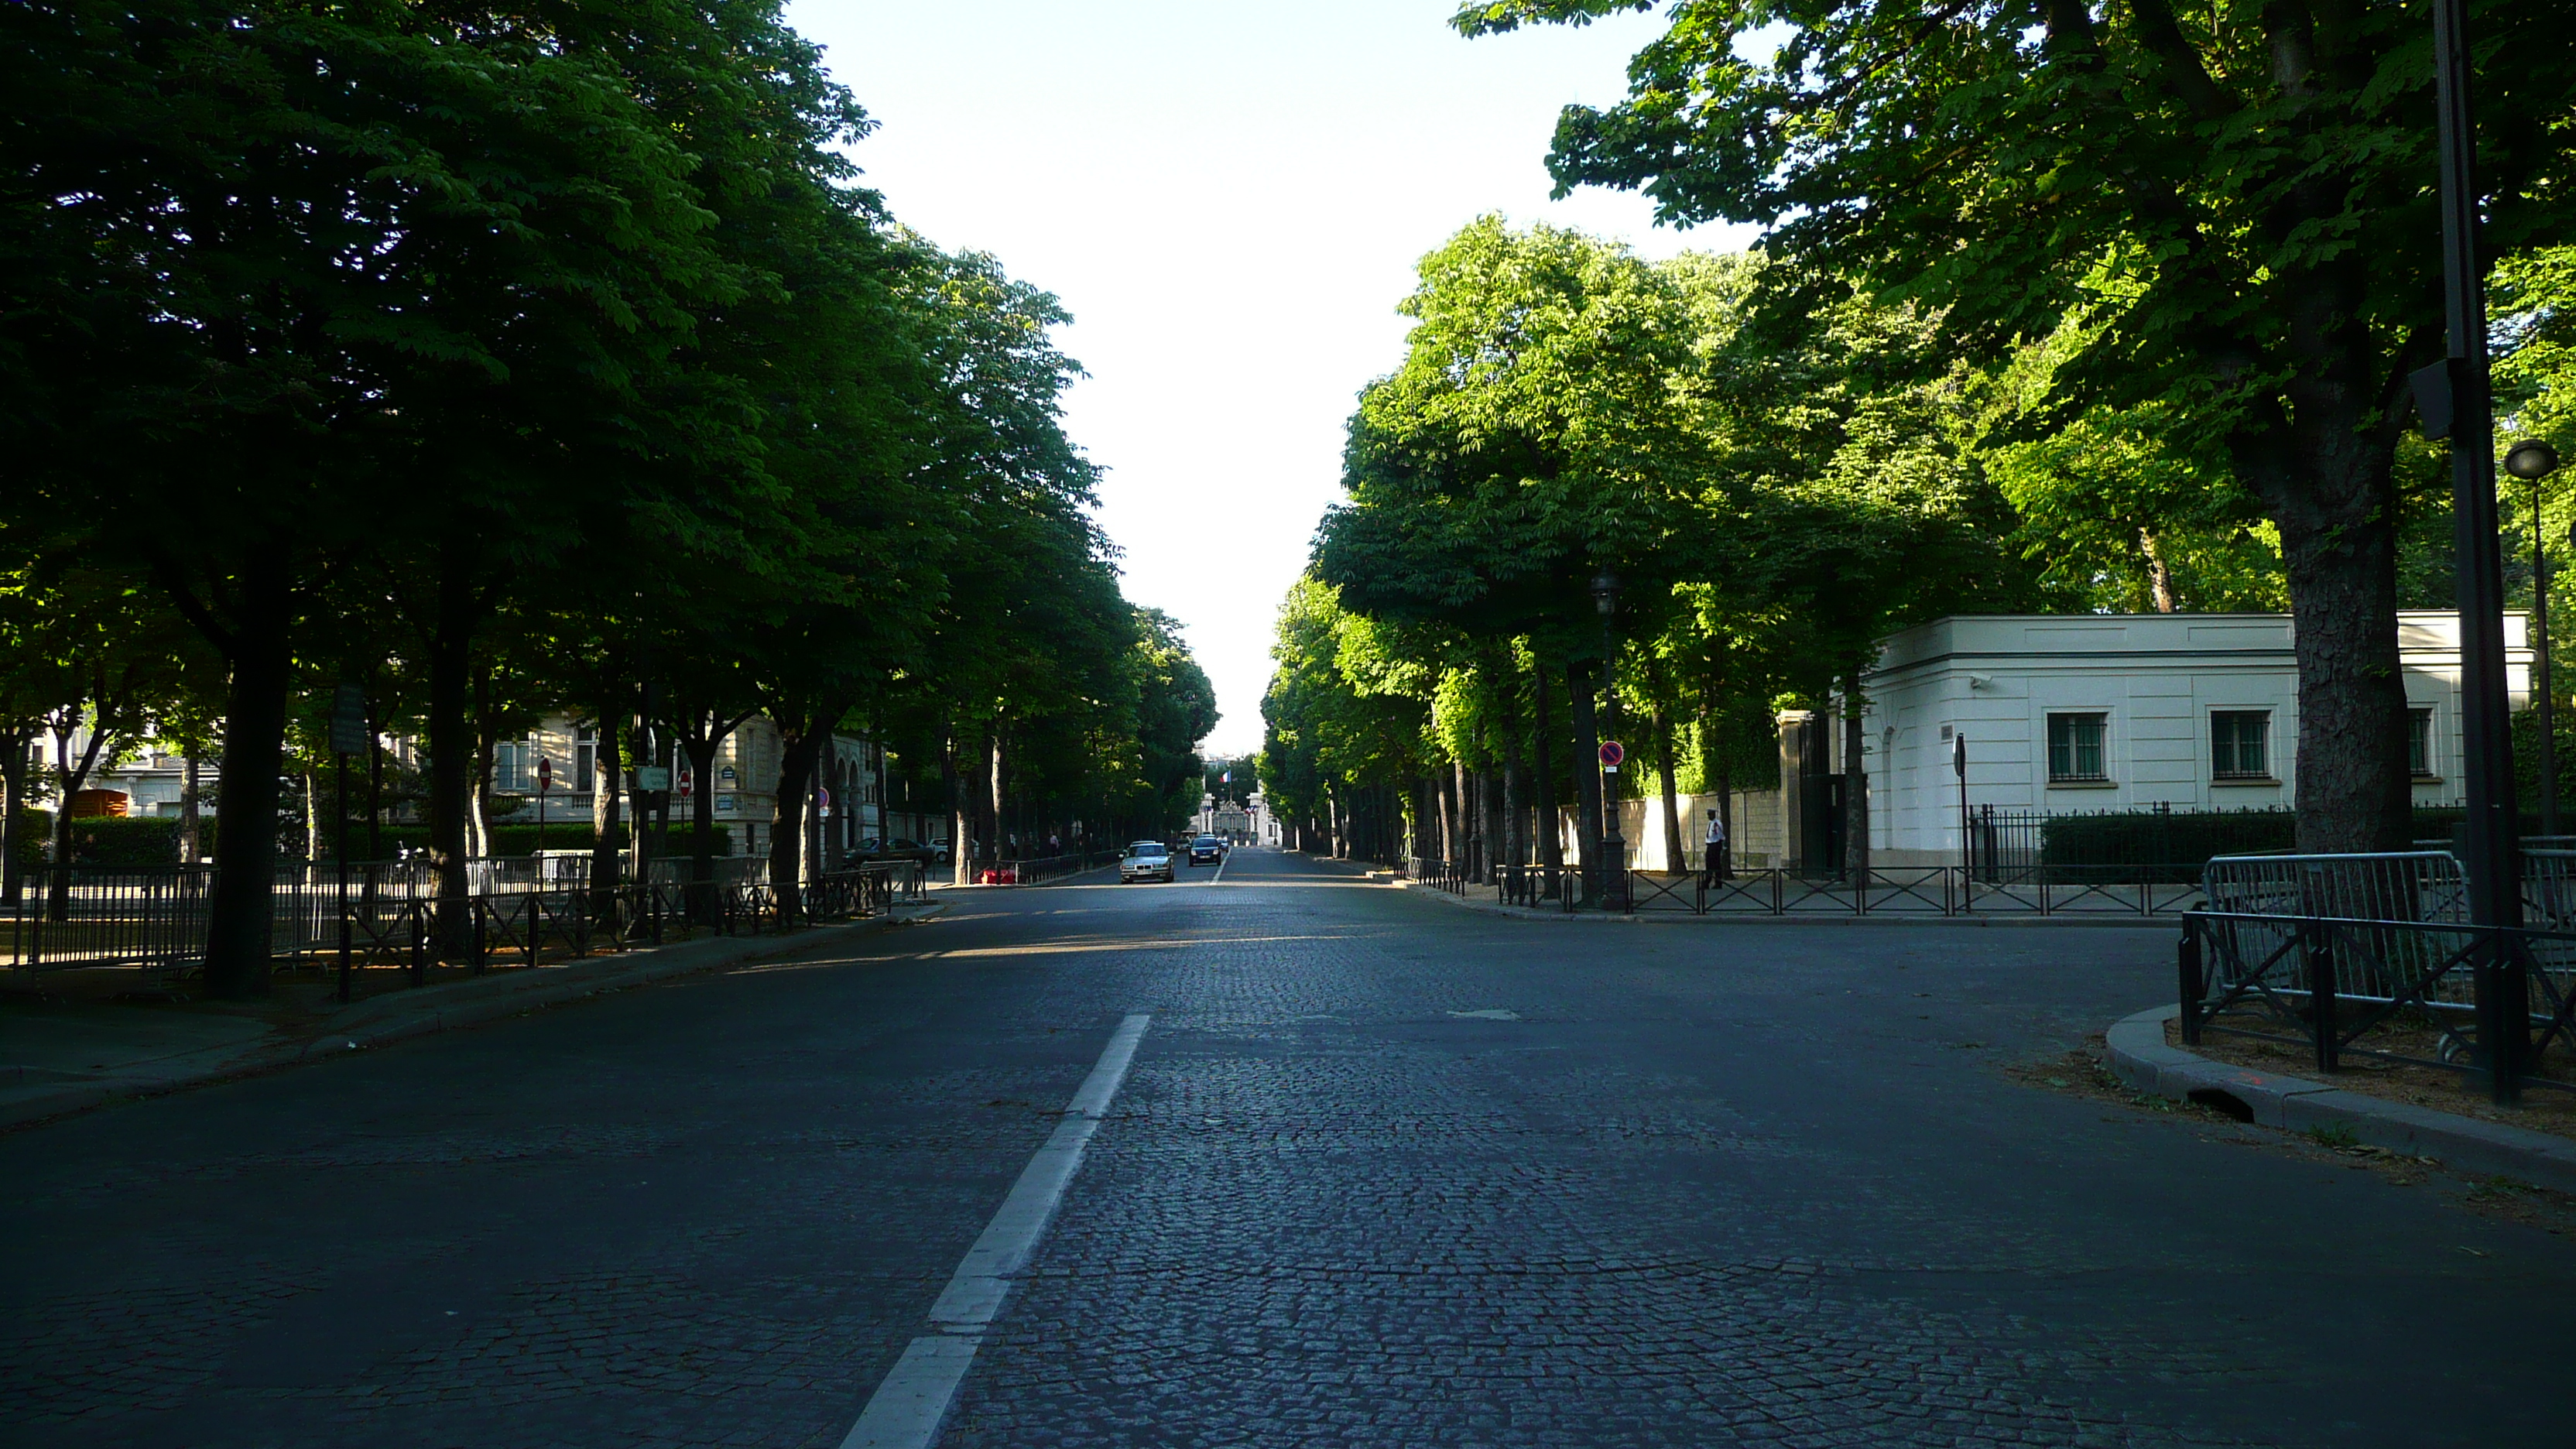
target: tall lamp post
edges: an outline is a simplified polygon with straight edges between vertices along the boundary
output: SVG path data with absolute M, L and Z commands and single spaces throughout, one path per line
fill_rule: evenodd
M 1610 751 L 1605 750 L 1602 835 L 1604 908 L 1623 909 L 1626 901 L 1627 881 L 1616 764 L 1606 762 Z M 1619 732 L 1616 674 L 1617 651 L 1614 627 L 1621 581 L 1613 570 L 1605 567 L 1593 579 L 1592 590 L 1602 622 L 1603 640 L 1602 688 L 1609 727 L 1606 732 L 1614 742 Z
M 2412 378 L 2428 436 L 2449 438 L 2454 488 L 2455 562 L 2460 632 L 2465 819 L 2462 840 L 2471 922 L 2482 927 L 2510 928 L 2520 923 L 2520 877 L 2502 617 L 2503 587 L 2498 526 L 2486 312 L 2476 243 L 2479 193 L 2474 172 L 2475 134 L 2471 105 L 2472 59 L 2465 31 L 2466 0 L 2433 0 L 2442 254 L 2447 332 L 2446 358 Z M 2482 1062 L 2496 1103 L 2515 1102 L 2528 1031 L 2529 989 L 2522 951 L 2499 937 L 2481 943 L 2473 962 Z
M 2527 440 L 2516 444 L 2506 454 L 2503 467 L 2514 477 L 2530 482 L 2533 516 L 2534 655 L 2533 688 L 2537 706 L 2537 762 L 2542 837 L 2559 835 L 2557 780 L 2554 752 L 2554 694 L 2548 632 L 2548 578 L 2541 484 L 2560 464 L 2554 449 L 2545 441 Z

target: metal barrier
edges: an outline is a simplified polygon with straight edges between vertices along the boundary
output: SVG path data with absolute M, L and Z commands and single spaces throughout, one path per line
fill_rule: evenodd
M 271 889 L 271 955 L 305 965 L 339 956 L 344 936 L 355 964 L 401 962 L 423 979 L 432 957 L 480 970 L 501 960 L 528 967 L 563 957 L 657 945 L 704 930 L 737 934 L 870 916 L 924 899 L 924 871 L 917 861 L 880 862 L 825 875 L 784 895 L 767 884 L 764 869 L 730 872 L 736 879 L 689 883 L 659 879 L 593 892 L 582 878 L 550 880 L 533 872 L 485 876 L 489 889 L 442 901 L 430 874 L 401 867 L 352 871 L 344 900 L 336 871 L 292 867 Z M 0 918 L 0 968 L 26 972 L 113 967 L 182 975 L 202 965 L 214 871 L 204 866 L 115 868 L 75 867 L 31 869 L 21 912 Z
M 1469 874 L 1463 863 L 1444 860 L 1432 860 L 1420 857 L 1409 857 L 1400 870 L 1405 877 L 1419 884 L 1463 897 L 1470 885 Z
M 1113 850 L 1081 852 L 1015 862 L 1018 884 L 1027 885 L 1044 884 L 1111 865 L 1121 858 L 1119 852 Z
M 2196 911 L 2186 913 L 2178 956 L 2182 1039 L 2194 1046 L 2210 1033 L 2304 1045 L 2322 1072 L 2335 1072 L 2346 1054 L 2466 1072 L 2495 1059 L 2493 1044 L 2472 1039 L 2481 1028 L 2476 972 L 2481 961 L 2520 957 L 2526 989 L 2519 1013 L 2508 1002 L 2498 1017 L 2526 1040 L 2511 1044 L 2522 1084 L 2576 1091 L 2576 1082 L 2537 1075 L 2553 1047 L 2576 1048 L 2570 1025 L 2576 1011 L 2576 931 L 2471 925 L 2457 920 L 2381 919 Z M 2430 1057 L 2391 1046 L 2364 1046 L 2364 1037 L 2407 1028 L 2438 1041 Z
M 1536 867 L 1505 868 L 1498 894 L 1503 905 L 1552 906 L 1566 913 L 1592 906 L 1620 913 L 1793 918 L 1845 917 L 2068 916 L 2174 917 L 2201 894 L 2198 886 L 2165 880 L 2119 879 L 2129 868 L 2031 866 L 2013 882 L 1988 882 L 1971 869 L 1957 866 L 1886 867 L 1832 876 L 1812 876 L 1783 869 L 1732 870 L 1719 876 L 1631 870 L 1607 892 L 1607 904 L 1592 903 L 1580 869 L 1566 868 L 1550 883 Z M 1438 863 L 1413 861 L 1406 868 L 1418 875 Z

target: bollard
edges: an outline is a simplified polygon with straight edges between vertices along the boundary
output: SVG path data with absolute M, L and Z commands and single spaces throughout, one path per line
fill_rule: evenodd
M 473 930 L 469 974 L 475 976 L 483 975 L 486 965 L 486 917 L 481 900 L 471 902 L 473 913 Z
M 425 985 L 427 976 L 427 936 L 423 906 L 415 901 L 410 908 L 411 932 L 411 949 L 410 972 L 413 985 Z

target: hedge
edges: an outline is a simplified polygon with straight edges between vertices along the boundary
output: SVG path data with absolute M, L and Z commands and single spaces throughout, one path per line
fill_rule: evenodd
M 2288 851 L 2295 848 L 2295 812 L 2276 808 L 2233 811 L 2129 811 L 2047 817 L 2041 827 L 2040 862 L 2054 866 L 2083 866 L 2153 864 L 2197 867 L 2213 856 Z M 2446 848 L 2458 829 L 2463 813 L 2458 807 L 2416 807 L 2409 843 L 2440 843 L 2433 848 Z M 2526 821 L 2526 830 L 2537 831 L 2537 819 Z

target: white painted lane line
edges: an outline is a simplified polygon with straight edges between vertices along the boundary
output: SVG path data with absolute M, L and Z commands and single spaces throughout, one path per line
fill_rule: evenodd
M 1219 863 L 1216 871 L 1208 883 L 1212 885 L 1221 882 L 1225 871 L 1231 860 L 1231 850 L 1220 857 Z
M 928 1314 L 934 1332 L 914 1339 L 872 1397 L 841 1449 L 928 1449 L 935 1444 L 985 1329 L 1000 1311 L 1016 1277 L 1040 1243 L 1089 1142 L 1117 1094 L 1150 1021 L 1148 1013 L 1125 1016 L 1096 1066 L 1074 1095 L 1059 1126 L 1031 1160 Z

